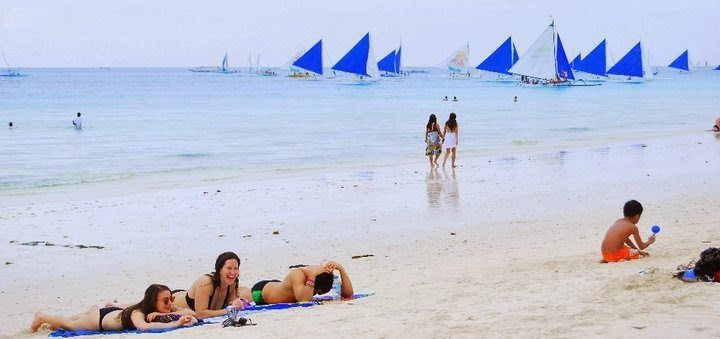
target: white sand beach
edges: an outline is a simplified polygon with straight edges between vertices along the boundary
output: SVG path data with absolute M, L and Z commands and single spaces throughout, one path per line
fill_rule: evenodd
M 218 324 L 180 330 L 152 337 L 392 337 L 411 338 L 461 337 L 641 337 L 720 336 L 720 283 L 685 283 L 670 277 L 678 264 L 686 263 L 707 247 L 720 245 L 717 210 L 720 200 L 717 189 L 720 170 L 720 140 L 707 133 L 666 140 L 647 140 L 568 150 L 562 153 L 521 155 L 510 158 L 467 158 L 459 151 L 459 169 L 430 171 L 421 156 L 416 164 L 292 173 L 269 173 L 261 179 L 239 179 L 202 183 L 202 178 L 187 178 L 192 185 L 152 188 L 120 182 L 74 189 L 6 194 L 0 203 L 0 306 L 8 312 L 0 327 L 0 337 L 45 337 L 50 331 L 44 328 L 34 335 L 27 330 L 36 309 L 52 313 L 72 313 L 111 300 L 138 301 L 147 285 L 160 282 L 174 288 L 188 288 L 195 278 L 211 270 L 217 254 L 231 249 L 241 257 L 241 285 L 251 285 L 260 279 L 281 278 L 292 264 L 313 264 L 332 258 L 345 265 L 357 292 L 372 292 L 376 295 L 354 301 L 252 315 L 258 326 L 224 329 Z M 600 243 L 607 227 L 622 214 L 622 204 L 629 199 L 638 199 L 646 208 L 638 227 L 645 239 L 652 224 L 662 225 L 657 242 L 648 248 L 652 256 L 631 262 L 598 264 Z M 105 246 L 101 249 L 18 245 L 30 241 Z M 374 254 L 354 261 L 351 255 Z

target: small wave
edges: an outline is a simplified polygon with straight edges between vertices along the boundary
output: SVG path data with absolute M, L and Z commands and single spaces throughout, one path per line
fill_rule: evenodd
M 539 144 L 541 142 L 538 140 L 514 140 L 510 143 L 514 146 L 533 145 Z
M 569 127 L 567 128 L 560 128 L 550 129 L 550 131 L 557 132 L 558 132 L 580 133 L 593 131 L 594 129 L 586 127 Z
M 182 158 L 194 158 L 207 157 L 211 155 L 210 153 L 179 153 L 175 155 Z

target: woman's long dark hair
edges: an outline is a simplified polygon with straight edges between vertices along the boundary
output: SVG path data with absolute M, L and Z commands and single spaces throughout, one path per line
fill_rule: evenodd
M 437 119 L 435 115 L 433 114 L 432 113 L 429 117 L 429 120 L 426 126 L 426 129 L 432 131 L 434 126 L 437 122 Z
M 149 314 L 157 311 L 156 307 L 158 296 L 162 291 L 171 291 L 167 286 L 158 284 L 152 284 L 146 289 L 144 297 L 140 302 L 123 310 L 120 315 L 121 321 L 124 329 L 128 329 L 135 328 L 131 318 L 132 313 L 136 310 L 140 310 L 145 315 L 143 318 Z
M 445 125 L 447 126 L 450 131 L 454 131 L 457 126 L 456 116 L 455 113 L 451 113 Z
M 215 270 L 212 274 L 213 286 L 213 293 L 215 293 L 215 288 L 220 286 L 220 282 L 221 278 L 220 272 L 225 264 L 227 260 L 236 260 L 239 267 L 240 263 L 240 258 L 233 252 L 224 252 L 217 257 L 215 265 Z M 239 296 L 238 290 L 239 284 L 239 273 L 236 277 L 233 285 L 235 286 L 235 297 Z M 234 299 L 230 294 L 232 293 L 228 293 L 230 299 Z M 224 304 L 226 304 L 230 301 L 225 299 Z M 227 287 L 230 288 L 230 286 Z

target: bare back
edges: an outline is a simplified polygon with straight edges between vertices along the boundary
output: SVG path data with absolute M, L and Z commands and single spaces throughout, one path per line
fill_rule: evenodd
M 620 250 L 629 239 L 630 236 L 638 233 L 637 226 L 629 221 L 625 218 L 621 218 L 616 221 L 608 230 L 602 243 L 601 248 L 601 253 L 614 253 Z
M 265 302 L 269 304 L 294 302 L 303 301 L 308 301 L 312 299 L 313 293 L 309 294 L 310 299 L 304 298 L 300 298 L 308 300 L 299 300 L 296 296 L 296 290 L 303 287 L 307 278 L 304 272 L 299 269 L 292 269 L 287 275 L 283 281 L 279 282 L 270 282 L 265 285 L 262 291 L 262 295 Z

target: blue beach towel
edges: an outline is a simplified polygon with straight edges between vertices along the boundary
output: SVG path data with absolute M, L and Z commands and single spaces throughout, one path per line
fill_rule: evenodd
M 313 301 L 297 303 L 287 303 L 263 305 L 253 305 L 248 307 L 241 311 L 238 311 L 238 316 L 244 316 L 268 311 L 279 310 L 294 308 L 306 308 L 322 304 L 328 302 L 353 300 L 370 296 L 375 293 L 367 294 L 355 294 L 352 298 L 340 299 L 339 296 L 321 296 L 315 297 Z M 151 330 L 147 331 L 132 330 L 120 331 L 102 331 L 82 330 L 72 331 L 60 329 L 50 333 L 48 337 L 68 337 L 92 335 L 134 334 L 151 333 L 160 333 L 195 327 L 210 324 L 221 324 L 227 317 L 221 316 L 202 320 L 199 320 L 198 324 L 191 326 L 176 328 Z

